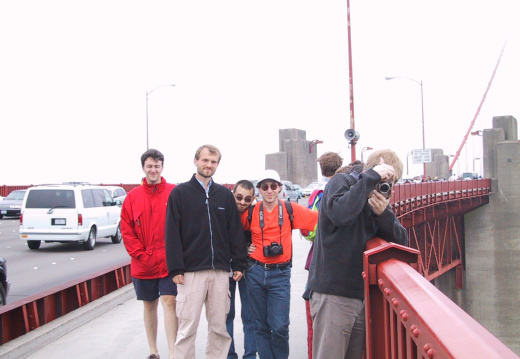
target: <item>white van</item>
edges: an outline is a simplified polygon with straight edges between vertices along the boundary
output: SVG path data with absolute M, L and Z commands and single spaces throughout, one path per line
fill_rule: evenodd
M 54 242 L 80 242 L 86 250 L 94 250 L 97 238 L 110 237 L 113 243 L 120 243 L 122 238 L 120 230 L 120 218 L 121 208 L 117 206 L 110 193 L 105 187 L 81 183 L 66 183 L 62 184 L 36 186 L 29 188 L 22 204 L 20 219 L 20 238 L 27 241 L 29 249 L 38 249 L 43 241 L 47 243 Z

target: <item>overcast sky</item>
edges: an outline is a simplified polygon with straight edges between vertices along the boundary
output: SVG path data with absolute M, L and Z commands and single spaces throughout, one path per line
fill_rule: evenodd
M 155 89 L 149 96 L 149 144 L 166 154 L 164 175 L 169 182 L 186 182 L 194 172 L 193 157 L 197 147 L 207 142 L 220 148 L 224 156 L 215 176 L 216 182 L 231 183 L 243 178 L 257 179 L 265 165 L 265 154 L 277 152 L 279 128 L 305 129 L 308 140 L 322 140 L 317 153 L 337 151 L 350 163 L 350 150 L 343 134 L 349 128 L 347 14 L 346 1 L 267 0 L 173 1 L 92 0 L 0 1 L 0 109 L 1 129 L 0 184 L 21 185 L 68 181 L 87 181 L 95 183 L 138 183 L 141 177 L 140 156 L 146 149 L 146 92 Z M 356 147 L 359 159 L 362 147 L 392 148 L 400 155 L 406 167 L 407 153 L 422 146 L 420 85 L 405 79 L 386 81 L 385 76 L 401 76 L 423 81 L 426 148 L 442 148 L 445 154 L 455 154 L 478 108 L 506 40 L 504 55 L 473 131 L 491 127 L 492 116 L 511 115 L 520 118 L 520 24 L 519 0 L 395 0 L 351 0 L 351 13 L 355 124 L 361 137 Z M 480 167 L 481 137 L 471 137 L 453 171 L 458 173 Z M 423 166 L 410 164 L 410 176 L 420 174 Z

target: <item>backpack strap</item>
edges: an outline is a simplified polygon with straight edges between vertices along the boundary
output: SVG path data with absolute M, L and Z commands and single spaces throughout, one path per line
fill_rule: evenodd
M 292 205 L 290 201 L 288 199 L 286 202 L 286 208 L 288 215 L 289 213 L 289 217 L 291 224 L 291 228 L 293 228 L 293 220 L 294 218 Z
M 294 218 L 292 205 L 290 201 L 287 201 L 285 202 L 286 206 L 285 205 L 291 224 L 291 228 L 293 228 L 293 222 Z M 252 216 L 255 204 L 248 207 L 248 214 L 247 219 L 249 223 L 250 225 L 252 221 Z
M 255 204 L 253 204 L 249 206 L 248 210 L 248 214 L 247 219 L 250 225 L 251 225 L 252 220 L 252 216 Z

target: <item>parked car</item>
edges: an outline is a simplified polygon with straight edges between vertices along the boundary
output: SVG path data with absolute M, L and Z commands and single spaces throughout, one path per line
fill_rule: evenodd
M 283 184 L 285 188 L 287 198 L 285 199 L 288 199 L 293 202 L 297 202 L 299 200 L 300 196 L 298 192 L 295 188 L 291 181 L 282 181 Z
M 319 182 L 313 182 L 307 186 L 302 192 L 304 197 L 306 197 L 310 196 L 316 187 L 318 186 Z
M 0 220 L 4 216 L 19 216 L 21 211 L 22 203 L 27 190 L 16 190 L 9 193 L 8 197 L 5 197 L 3 201 L 0 201 Z
M 7 297 L 10 287 L 10 283 L 7 276 L 7 269 L 6 260 L 2 257 L 0 257 L 0 306 L 6 305 Z
M 105 186 L 110 192 L 114 201 L 119 205 L 117 206 L 122 206 L 122 204 L 127 195 L 127 193 L 125 189 L 121 187 L 117 186 Z
M 303 187 L 299 186 L 301 185 L 295 184 L 294 183 L 293 188 L 298 192 L 299 198 L 302 198 L 303 196 Z
M 27 241 L 29 249 L 38 249 L 43 241 L 47 243 L 56 242 L 64 243 L 69 242 L 81 242 L 86 250 L 94 249 L 97 239 L 103 237 L 110 237 L 113 243 L 120 243 L 122 238 L 120 227 L 120 217 L 121 209 L 113 199 L 108 189 L 104 187 L 82 183 L 63 183 L 65 184 L 34 186 L 28 189 L 27 194 L 22 205 L 22 210 L 20 218 L 20 238 Z

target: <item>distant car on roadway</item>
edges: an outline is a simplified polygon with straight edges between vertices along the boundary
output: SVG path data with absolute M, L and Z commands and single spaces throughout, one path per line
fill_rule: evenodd
M 43 241 L 47 243 L 54 242 L 64 243 L 69 242 L 81 242 L 85 250 L 93 250 L 98 237 L 110 237 L 113 243 L 120 243 L 122 239 L 120 228 L 120 217 L 121 209 L 113 199 L 108 189 L 104 187 L 81 182 L 70 182 L 61 184 L 36 186 L 28 189 L 22 207 L 20 219 L 20 238 L 27 241 L 29 249 L 38 249 Z
M 122 204 L 127 195 L 127 193 L 125 189 L 121 187 L 117 186 L 103 186 L 109 190 L 112 196 L 114 201 L 119 205 L 117 206 L 122 206 Z
M 304 189 L 303 189 L 302 193 L 304 197 L 309 197 L 317 186 L 318 186 L 319 182 L 316 181 L 311 183 Z
M 302 198 L 303 196 L 303 187 L 301 187 L 301 186 L 297 184 L 293 184 L 293 187 L 297 192 L 299 196 L 299 198 Z
M 300 196 L 298 192 L 295 188 L 291 181 L 282 181 L 283 184 L 285 188 L 287 199 L 288 199 L 293 202 L 297 202 L 299 200 Z
M 7 296 L 9 292 L 10 287 L 10 283 L 7 276 L 7 271 L 6 260 L 2 257 L 0 257 L 0 306 L 2 306 L 6 304 L 7 300 Z
M 21 211 L 22 203 L 25 196 L 27 190 L 16 190 L 9 193 L 8 197 L 5 197 L 3 201 L 0 201 L 0 220 L 4 216 L 19 216 Z

